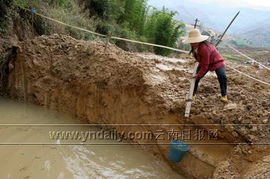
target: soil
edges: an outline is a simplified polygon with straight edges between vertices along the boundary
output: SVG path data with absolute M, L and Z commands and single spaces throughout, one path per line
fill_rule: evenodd
M 199 155 L 203 148 L 194 147 L 196 158 L 190 156 L 190 161 L 186 161 L 181 164 L 170 164 L 174 168 L 193 178 L 203 178 L 212 177 L 216 178 L 232 176 L 236 177 L 243 176 L 257 176 L 256 169 L 260 165 L 262 170 L 268 170 L 267 162 L 261 163 L 259 159 L 264 157 L 268 160 L 265 152 L 269 148 L 251 144 L 269 144 L 270 104 L 269 98 L 270 92 L 269 86 L 253 81 L 242 76 L 227 68 L 230 104 L 225 104 L 218 99 L 219 87 L 215 74 L 210 73 L 202 80 L 196 100 L 192 103 L 191 118 L 184 118 L 185 102 L 190 83 L 189 81 L 194 62 L 192 58 L 185 56 L 185 59 L 179 59 L 164 58 L 149 54 L 138 54 L 124 51 L 114 45 L 96 41 L 92 42 L 80 41 L 68 36 L 54 34 L 50 36 L 42 36 L 19 43 L 20 49 L 14 64 L 15 68 L 9 78 L 10 96 L 70 114 L 90 123 L 123 124 L 139 124 L 133 128 L 117 126 L 117 130 L 122 131 L 148 130 L 153 132 L 161 129 L 167 131 L 171 128 L 181 130 L 184 126 L 167 126 L 162 124 L 197 124 L 190 129 L 204 129 L 208 131 L 218 128 L 217 141 L 222 141 L 231 146 L 231 150 L 221 152 L 219 162 L 209 154 L 205 171 L 201 165 L 192 163 L 191 161 L 204 160 L 204 155 Z M 227 65 L 235 67 L 240 70 L 270 83 L 269 72 L 250 65 L 239 65 L 228 61 Z M 168 145 L 156 145 L 146 148 L 167 161 Z M 249 164 L 251 171 L 247 174 L 245 169 L 239 167 L 240 161 Z M 161 141 L 155 140 L 150 142 L 155 144 L 164 143 L 170 143 L 169 139 Z M 146 141 L 140 139 L 133 141 L 143 145 Z M 143 124 L 160 124 L 159 125 L 139 126 Z M 206 140 L 199 142 L 212 143 Z M 211 153 L 214 149 L 206 149 Z M 236 145 L 242 142 L 246 145 Z M 191 174 L 190 167 L 194 169 Z M 255 157 L 252 161 L 249 157 Z
M 246 47 L 235 47 L 237 50 L 248 56 L 261 63 L 265 65 L 270 66 L 269 55 L 270 51 L 269 48 L 264 48 Z M 230 56 L 233 56 L 235 60 L 239 60 L 239 62 L 247 63 L 249 64 L 253 64 L 249 60 L 233 50 L 225 46 L 223 47 L 221 47 L 220 50 L 221 52 L 226 54 L 230 54 Z

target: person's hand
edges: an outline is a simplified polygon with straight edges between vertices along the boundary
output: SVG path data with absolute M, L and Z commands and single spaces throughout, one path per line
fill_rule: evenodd
M 197 77 L 197 75 L 193 75 L 192 78 L 192 79 L 196 79 Z
M 192 59 L 192 64 L 194 64 L 198 61 L 195 59 L 193 61 Z
M 8 64 L 9 72 L 10 72 L 14 69 L 14 65 L 10 63 Z

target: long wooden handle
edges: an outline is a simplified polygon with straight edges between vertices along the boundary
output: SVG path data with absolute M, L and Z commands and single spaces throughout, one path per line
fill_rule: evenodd
M 190 116 L 190 112 L 192 103 L 192 99 L 194 90 L 195 84 L 196 79 L 194 78 L 193 77 L 190 81 L 190 88 L 187 100 L 185 113 L 185 117 L 189 117 Z M 198 69 L 199 64 L 200 63 L 196 62 L 194 67 L 193 76 L 195 76 L 197 72 L 197 67 Z

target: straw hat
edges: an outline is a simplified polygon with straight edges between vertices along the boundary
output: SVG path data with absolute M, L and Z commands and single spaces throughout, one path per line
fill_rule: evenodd
M 183 40 L 183 43 L 198 43 L 206 40 L 210 37 L 209 36 L 203 35 L 201 35 L 200 31 L 198 29 L 194 29 L 190 31 L 188 36 Z

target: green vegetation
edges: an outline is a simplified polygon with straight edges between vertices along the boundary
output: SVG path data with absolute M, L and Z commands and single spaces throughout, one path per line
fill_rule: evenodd
M 175 43 L 184 32 L 184 24 L 176 21 L 173 18 L 176 13 L 168 10 L 164 8 L 162 10 L 158 10 L 147 5 L 147 0 L 88 0 L 84 1 L 80 0 L 80 2 L 84 2 L 84 8 L 88 11 L 90 18 L 95 17 L 100 20 L 97 27 L 96 31 L 100 33 L 107 34 L 144 41 L 157 44 L 173 47 L 175 47 Z M 169 50 L 158 48 L 154 48 L 154 52 L 162 55 L 166 55 L 171 54 Z
M 241 57 L 231 55 L 231 54 L 222 53 L 222 57 L 223 56 L 227 59 L 233 61 L 242 62 L 247 61 L 247 60 Z
M 167 46 L 174 47 L 176 42 L 179 38 L 180 36 L 184 34 L 183 27 L 184 29 L 184 25 L 179 23 L 172 19 L 175 14 L 175 12 L 169 12 L 167 9 L 163 8 L 162 12 L 155 9 L 151 12 L 151 13 L 146 24 L 145 33 L 145 34 L 147 38 L 150 42 Z M 163 55 L 167 55 L 171 52 L 167 50 L 162 48 L 155 48 L 155 53 Z
M 13 0 L 14 4 L 15 5 L 32 9 L 36 9 L 43 14 L 71 25 L 77 26 L 103 34 L 116 36 L 147 42 L 173 47 L 176 47 L 176 43 L 180 36 L 184 34 L 184 24 L 174 19 L 176 13 L 172 12 L 165 8 L 158 10 L 147 5 L 147 0 Z M 79 39 L 95 39 L 96 37 L 90 34 L 69 28 L 63 26 L 49 21 L 45 19 L 41 19 L 36 16 L 31 20 L 33 15 L 28 12 L 25 12 L 24 17 L 28 13 L 28 23 L 38 27 L 40 34 L 62 33 L 67 34 Z M 129 50 L 149 50 L 162 55 L 168 55 L 172 52 L 166 49 L 156 48 L 128 43 L 120 41 L 111 41 L 123 48 Z
M 229 43 L 235 46 L 240 47 L 246 47 L 251 45 L 251 42 L 245 39 L 237 38 L 234 39 L 229 41 Z
M 6 31 L 8 24 L 8 16 L 9 12 L 8 11 L 8 7 L 9 9 L 12 3 L 11 4 L 11 0 L 0 0 L 0 34 L 2 33 L 6 33 Z

